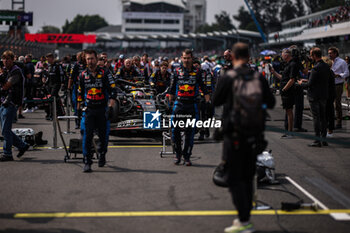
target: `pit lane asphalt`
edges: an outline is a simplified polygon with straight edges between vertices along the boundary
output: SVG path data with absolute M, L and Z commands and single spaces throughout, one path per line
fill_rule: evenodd
M 197 141 L 193 151 L 193 167 L 173 166 L 171 157 L 159 158 L 160 142 L 150 138 L 129 138 L 111 136 L 109 146 L 118 146 L 110 148 L 107 157 L 107 167 L 99 168 L 93 163 L 93 174 L 82 174 L 82 160 L 72 160 L 67 163 L 63 162 L 64 150 L 54 150 L 43 148 L 29 151 L 19 161 L 0 163 L 0 232 L 47 232 L 51 233 L 66 232 L 76 233 L 87 232 L 223 232 L 224 227 L 230 225 L 234 215 L 199 216 L 184 216 L 184 212 L 176 212 L 181 216 L 145 216 L 160 211 L 209 211 L 220 210 L 227 211 L 234 210 L 228 190 L 214 185 L 211 180 L 213 171 L 220 161 L 222 145 L 212 140 L 201 142 Z M 350 147 L 330 144 L 330 147 L 312 148 L 307 146 L 310 140 L 297 137 L 293 139 L 280 139 L 281 133 L 267 132 L 266 136 L 275 159 L 278 178 L 284 187 L 298 195 L 306 202 L 312 201 L 282 177 L 289 176 L 329 208 L 350 210 L 350 156 Z M 337 221 L 329 215 L 310 214 L 306 215 L 280 215 L 280 223 L 291 232 L 349 232 L 350 221 Z M 26 119 L 20 119 L 13 127 L 30 127 L 37 131 L 44 131 L 43 138 L 49 141 L 48 147 L 52 146 L 52 123 L 44 120 L 44 113 L 40 110 L 26 115 Z M 273 214 L 265 215 L 259 212 L 251 218 L 258 232 L 283 232 L 276 223 L 276 218 Z M 295 198 L 285 193 L 258 189 L 258 199 L 280 210 L 280 202 L 295 202 Z M 15 218 L 13 214 L 22 213 L 91 213 L 86 217 L 77 217 Z M 280 98 L 277 97 L 278 102 L 275 109 L 270 112 L 271 120 L 266 124 L 282 128 L 284 115 L 280 106 Z M 343 129 L 335 131 L 334 137 L 349 142 L 350 121 L 344 121 Z M 304 127 L 308 129 L 307 135 L 312 135 L 312 121 L 304 117 Z M 144 216 L 115 216 L 128 212 L 137 213 L 146 210 Z M 116 214 L 111 217 L 90 217 L 94 214 L 107 212 Z M 65 135 L 66 140 L 79 137 L 78 130 L 72 130 L 78 133 L 71 135 Z M 284 188 L 280 185 L 270 185 L 269 188 Z M 65 122 L 61 121 L 62 129 L 66 129 Z M 63 145 L 58 137 L 59 146 Z M 307 109 L 304 114 L 310 114 Z

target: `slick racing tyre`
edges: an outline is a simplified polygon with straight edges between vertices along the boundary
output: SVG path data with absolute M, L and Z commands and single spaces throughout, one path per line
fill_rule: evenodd
M 119 107 L 120 105 L 119 100 L 117 100 L 116 99 L 115 104 L 113 107 L 113 111 L 112 118 L 111 121 L 110 119 L 111 123 L 115 123 L 118 122 L 119 111 Z

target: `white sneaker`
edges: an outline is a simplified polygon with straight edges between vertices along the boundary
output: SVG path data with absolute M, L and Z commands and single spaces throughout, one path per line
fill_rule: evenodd
M 233 221 L 233 225 L 225 228 L 224 231 L 226 233 L 251 233 L 255 231 L 253 228 L 253 224 L 252 224 L 249 222 L 245 223 L 241 223 L 238 218 Z
M 328 131 L 326 137 L 331 138 L 333 138 L 333 134 L 332 133 L 328 133 Z
M 27 109 L 22 112 L 24 113 L 33 113 L 35 111 L 32 109 Z

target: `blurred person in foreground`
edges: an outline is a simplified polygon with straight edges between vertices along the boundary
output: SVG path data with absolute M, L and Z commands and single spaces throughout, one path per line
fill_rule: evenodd
M 235 219 L 232 226 L 225 228 L 225 232 L 243 232 L 247 233 L 254 232 L 253 226 L 250 221 L 250 212 L 252 208 L 253 196 L 253 180 L 255 173 L 257 155 L 261 153 L 266 145 L 264 138 L 264 133 L 266 112 L 266 108 L 272 108 L 275 104 L 275 99 L 269 88 L 266 80 L 257 72 L 250 69 L 248 65 L 249 57 L 249 48 L 247 44 L 241 43 L 236 43 L 232 50 L 233 70 L 229 71 L 218 81 L 213 100 L 215 106 L 225 105 L 225 110 L 223 114 L 224 144 L 223 152 L 225 156 L 228 169 L 228 186 L 235 206 L 238 211 L 238 219 Z M 253 100 L 247 102 L 246 100 Z

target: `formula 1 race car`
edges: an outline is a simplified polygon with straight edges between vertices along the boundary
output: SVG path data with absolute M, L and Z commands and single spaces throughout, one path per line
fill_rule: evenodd
M 147 85 L 142 82 L 131 82 L 123 80 L 115 80 L 120 85 L 123 92 L 118 94 L 116 104 L 113 108 L 113 116 L 111 120 L 111 124 L 110 129 L 111 132 L 116 131 L 134 130 L 138 131 L 141 130 L 145 130 L 143 123 L 144 112 L 156 112 L 158 109 L 160 113 L 165 113 L 168 109 L 165 94 L 163 93 L 157 95 L 154 89 L 148 85 Z

